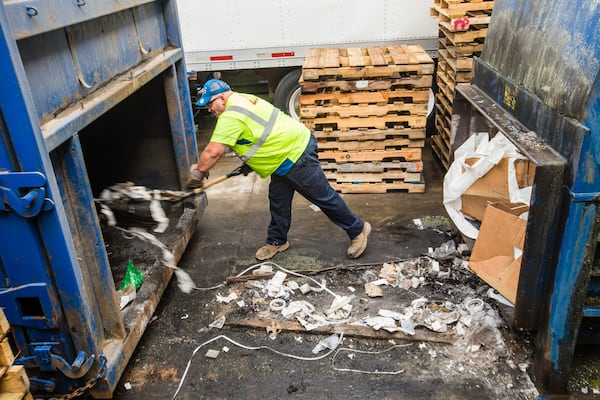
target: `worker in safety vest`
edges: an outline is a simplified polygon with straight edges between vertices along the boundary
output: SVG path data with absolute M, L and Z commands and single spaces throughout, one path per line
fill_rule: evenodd
M 253 95 L 234 92 L 226 82 L 210 78 L 200 91 L 201 96 L 196 104 L 200 106 L 207 106 L 209 111 L 218 117 L 210 141 L 201 154 L 198 164 L 192 165 L 188 188 L 201 188 L 210 170 L 225 153 L 228 147 L 235 152 L 245 163 L 263 179 L 270 176 L 269 195 L 271 220 L 268 228 L 266 244 L 256 252 L 256 259 L 268 260 L 289 247 L 287 236 L 291 222 L 291 209 L 294 192 L 298 192 L 308 200 L 319 207 L 331 221 L 346 231 L 351 241 L 346 255 L 353 260 L 364 253 L 371 228 L 370 224 L 362 220 L 351 211 L 338 193 L 331 187 L 324 174 L 317 156 L 317 141 L 309 129 L 269 103 Z

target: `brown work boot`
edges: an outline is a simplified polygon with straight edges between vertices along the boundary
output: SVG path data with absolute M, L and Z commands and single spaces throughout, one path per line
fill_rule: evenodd
M 262 261 L 273 258 L 278 252 L 283 252 L 289 248 L 289 242 L 286 242 L 280 245 L 273 245 L 267 244 L 257 250 L 255 257 L 259 260 Z
M 364 226 L 362 232 L 356 237 L 352 241 L 350 245 L 347 250 L 347 256 L 351 259 L 355 259 L 361 256 L 366 248 L 368 239 L 368 235 L 370 234 L 371 230 L 371 226 L 368 222 L 364 222 Z

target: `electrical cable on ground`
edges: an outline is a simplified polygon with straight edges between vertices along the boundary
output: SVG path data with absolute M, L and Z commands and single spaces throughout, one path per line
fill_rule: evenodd
M 192 360 L 196 353 L 203 347 L 220 339 L 224 339 L 234 345 L 247 350 L 268 350 L 276 354 L 286 357 L 304 361 L 317 361 L 326 358 L 335 351 L 335 348 L 320 356 L 316 357 L 307 357 L 297 356 L 292 354 L 284 353 L 267 346 L 247 346 L 235 341 L 232 339 L 224 335 L 219 335 L 201 344 L 194 349 L 187 364 L 177 389 L 171 400 L 173 400 L 177 396 L 180 390 L 183 385 L 192 362 Z M 343 341 L 343 333 L 341 333 L 336 347 Z
M 356 353 L 367 354 L 382 354 L 390 351 L 396 348 L 403 347 L 408 347 L 413 344 L 405 344 L 403 345 L 395 345 L 387 349 L 380 351 L 365 351 L 347 348 L 341 348 L 337 350 L 331 360 L 332 367 L 335 371 L 360 373 L 369 374 L 392 375 L 396 375 L 404 372 L 404 370 L 390 371 L 371 371 L 352 369 L 343 368 L 339 368 L 335 367 L 334 363 L 337 356 L 340 352 L 344 351 Z

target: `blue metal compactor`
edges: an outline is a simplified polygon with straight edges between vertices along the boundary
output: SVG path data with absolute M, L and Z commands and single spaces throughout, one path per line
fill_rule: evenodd
M 542 393 L 560 393 L 566 390 L 576 344 L 587 342 L 598 343 L 598 336 L 600 260 L 598 254 L 600 178 L 600 3 L 596 0 L 545 1 L 530 0 L 496 0 L 481 58 L 475 60 L 471 85 L 456 86 L 452 116 L 453 132 L 453 149 L 458 148 L 468 136 L 476 132 L 487 132 L 491 135 L 504 134 L 535 164 L 535 176 L 513 318 L 515 328 L 537 331 L 536 352 L 534 371 L 537 385 Z
M 44 397 L 79 394 L 88 390 L 94 398 L 109 398 L 146 327 L 172 274 L 157 255 L 155 264 L 136 265 L 146 273 L 134 303 L 121 311 L 116 292 L 129 258 L 136 262 L 136 254 L 126 254 L 137 246 L 103 229 L 94 200 L 107 185 L 128 181 L 151 188 L 181 190 L 190 164 L 197 160 L 198 154 L 175 1 L 141 0 L 105 1 L 75 0 L 0 1 L 0 303 L 10 323 L 18 353 L 17 363 L 25 364 L 34 394 Z M 158 236 L 178 261 L 207 202 L 203 194 L 182 205 L 171 228 Z

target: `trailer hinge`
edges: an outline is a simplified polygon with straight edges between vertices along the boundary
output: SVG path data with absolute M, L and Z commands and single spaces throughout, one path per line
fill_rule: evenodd
M 42 211 L 50 211 L 54 206 L 53 200 L 46 198 L 46 192 L 45 188 L 46 180 L 45 176 L 39 172 L 16 172 L 0 171 L 0 211 L 12 211 L 21 216 L 27 218 L 33 217 L 37 215 Z
M 15 360 L 15 364 L 23 365 L 26 367 L 38 367 L 42 371 L 49 372 L 58 370 L 70 379 L 75 379 L 83 377 L 89 371 L 93 364 L 95 357 L 94 355 L 88 356 L 84 351 L 80 351 L 71 365 L 62 357 L 51 352 L 52 345 L 42 345 L 36 346 L 33 350 L 34 355 L 20 358 Z

